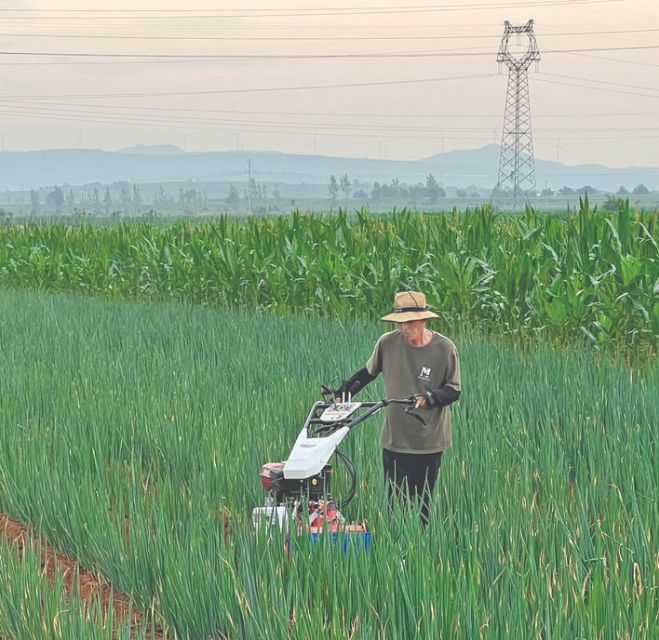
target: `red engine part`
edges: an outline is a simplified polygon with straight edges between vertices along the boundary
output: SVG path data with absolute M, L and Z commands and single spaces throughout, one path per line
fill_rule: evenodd
M 309 533 L 316 534 L 324 531 L 334 533 L 339 531 L 348 532 L 366 532 L 367 530 L 365 523 L 353 524 L 349 524 L 342 520 L 333 500 L 325 501 L 309 501 Z
M 271 491 L 271 484 L 273 475 L 282 473 L 283 469 L 285 463 L 281 462 L 277 463 L 275 462 L 271 462 L 263 465 L 262 466 L 260 474 L 261 481 L 263 486 L 266 491 Z

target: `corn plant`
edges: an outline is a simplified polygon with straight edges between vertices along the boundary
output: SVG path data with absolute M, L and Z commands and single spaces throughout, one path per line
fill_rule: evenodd
M 407 288 L 424 291 L 444 321 L 456 330 L 477 329 L 482 332 L 528 340 L 538 335 L 556 344 L 589 345 L 599 350 L 615 351 L 637 359 L 656 355 L 659 332 L 659 213 L 634 212 L 625 204 L 617 214 L 590 209 L 586 198 L 577 212 L 559 216 L 529 211 L 518 217 L 493 213 L 486 208 L 459 214 L 427 214 L 405 212 L 375 217 L 363 211 L 355 215 L 296 215 L 238 220 L 226 216 L 196 224 L 180 222 L 167 226 L 122 223 L 108 228 L 51 224 L 0 229 L 0 283 L 12 287 L 157 301 L 182 301 L 218 308 L 261 309 L 273 312 L 368 319 L 387 308 L 396 291 Z

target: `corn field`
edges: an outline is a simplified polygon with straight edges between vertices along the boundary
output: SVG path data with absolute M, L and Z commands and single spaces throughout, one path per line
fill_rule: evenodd
M 524 349 L 491 341 L 477 331 L 456 336 L 462 360 L 464 393 L 454 413 L 454 445 L 444 458 L 429 528 L 424 531 L 416 514 L 398 509 L 389 516 L 379 459 L 379 418 L 363 423 L 346 442 L 358 471 L 358 495 L 346 514 L 350 520 L 366 519 L 374 537 L 371 551 L 343 553 L 329 542 L 314 546 L 304 537 L 295 540 L 289 557 L 275 532 L 270 540 L 253 533 L 249 514 L 264 498 L 258 475 L 261 463 L 285 458 L 321 383 L 333 383 L 364 363 L 383 326 L 364 322 L 359 315 L 387 309 L 389 290 L 416 273 L 425 288 L 432 281 L 442 315 L 432 327 L 452 336 L 454 314 L 477 325 L 488 317 L 478 304 L 495 290 L 508 302 L 498 309 L 517 331 L 549 317 L 537 301 L 555 291 L 571 333 L 607 316 L 613 323 L 608 335 L 627 344 L 648 344 L 653 325 L 635 305 L 652 317 L 652 278 L 656 276 L 656 219 L 613 218 L 597 227 L 590 218 L 513 220 L 472 214 L 473 229 L 450 217 L 291 219 L 172 227 L 159 231 L 149 226 L 67 230 L 60 226 L 3 230 L 3 278 L 12 285 L 243 306 L 250 311 L 209 309 L 190 304 L 148 303 L 7 290 L 0 292 L 0 417 L 0 509 L 25 523 L 31 523 L 55 546 L 104 576 L 152 614 L 170 638 L 292 639 L 583 638 L 651 638 L 659 623 L 657 524 L 657 428 L 659 420 L 659 367 L 655 361 L 633 369 L 613 358 L 595 358 L 587 346 L 555 351 L 541 337 Z M 33 549 L 17 560 L 12 549 L 0 544 L 0 636 L 65 639 L 129 637 L 128 632 L 64 599 L 57 588 L 44 586 Z M 355 318 L 277 316 L 250 307 L 341 313 L 350 308 Z M 530 281 L 501 278 L 505 255 Z M 593 277 L 588 296 L 569 291 Z M 363 397 L 377 398 L 382 391 L 374 382 Z M 539 316 L 516 317 L 520 309 L 536 309 Z M 460 256 L 476 254 L 469 272 Z M 487 253 L 491 279 L 481 280 Z M 620 252 L 606 245 L 618 234 Z
M 197 224 L 180 222 L 169 226 L 126 223 L 107 228 L 54 224 L 5 228 L 0 231 L 0 284 L 8 287 L 157 301 L 181 301 L 219 308 L 254 309 L 337 318 L 353 317 L 369 321 L 386 310 L 395 291 L 407 288 L 424 291 L 444 322 L 453 332 L 476 329 L 485 335 L 505 335 L 525 340 L 540 337 L 555 344 L 589 345 L 600 350 L 615 351 L 636 359 L 656 355 L 659 332 L 659 212 L 632 212 L 626 204 L 617 214 L 591 210 L 586 199 L 577 212 L 559 216 L 528 211 L 520 217 L 497 215 L 485 208 L 461 214 L 421 214 L 405 212 L 379 218 L 363 211 L 355 215 L 270 217 L 241 221 L 228 217 Z

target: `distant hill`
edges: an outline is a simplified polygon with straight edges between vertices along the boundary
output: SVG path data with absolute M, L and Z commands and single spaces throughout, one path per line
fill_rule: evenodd
M 138 154 L 147 155 L 174 155 L 184 153 L 184 151 L 175 145 L 166 144 L 164 145 L 145 145 L 141 144 L 130 147 L 123 148 L 117 151 L 120 153 Z
M 22 152 L 8 151 L 0 152 L 0 190 L 23 190 L 53 185 L 110 184 L 114 182 L 159 183 L 186 181 L 246 183 L 247 161 L 252 162 L 252 175 L 258 182 L 275 182 L 285 184 L 327 184 L 331 175 L 339 176 L 346 173 L 354 180 L 369 183 L 377 181 L 388 183 L 396 176 L 403 183 L 413 184 L 424 181 L 429 172 L 444 184 L 461 186 L 474 185 L 482 189 L 491 189 L 496 182 L 500 149 L 498 145 L 488 145 L 478 149 L 456 150 L 415 161 L 407 161 L 290 154 L 268 151 L 235 151 L 192 153 L 183 151 L 173 145 L 137 146 L 115 151 L 80 149 L 56 149 Z M 595 164 L 570 166 L 561 163 L 536 159 L 536 173 L 538 189 L 547 185 L 555 190 L 564 185 L 575 188 L 588 185 L 598 189 L 615 191 L 622 185 L 630 189 L 641 182 L 651 189 L 659 189 L 659 167 L 633 167 L 614 169 Z

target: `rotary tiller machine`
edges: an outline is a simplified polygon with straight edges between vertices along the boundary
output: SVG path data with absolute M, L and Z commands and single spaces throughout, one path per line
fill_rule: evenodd
M 375 402 L 353 402 L 350 396 L 343 396 L 341 403 L 330 399 L 333 394 L 327 387 L 323 387 L 324 400 L 315 402 L 312 407 L 287 459 L 282 462 L 268 462 L 261 467 L 260 476 L 267 495 L 264 506 L 253 509 L 252 518 L 254 526 L 257 530 L 274 526 L 283 531 L 287 539 L 292 535 L 301 535 L 306 531 L 315 542 L 322 533 L 329 533 L 335 541 L 340 533 L 346 549 L 350 539 L 360 547 L 366 549 L 370 548 L 370 535 L 364 523 L 347 523 L 341 512 L 354 497 L 356 485 L 356 471 L 350 458 L 337 448 L 352 429 L 390 404 L 398 404 L 406 407 L 405 411 L 422 420 L 414 411 L 416 397 L 401 399 L 385 399 Z M 343 462 L 349 475 L 349 487 L 346 497 L 339 499 L 333 497 L 331 490 L 333 468 L 330 462 L 334 455 Z

